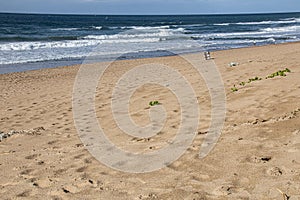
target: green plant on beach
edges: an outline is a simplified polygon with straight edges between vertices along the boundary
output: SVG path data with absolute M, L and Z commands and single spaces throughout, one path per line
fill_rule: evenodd
M 159 105 L 160 103 L 157 101 L 150 101 L 149 104 L 151 106 Z
M 244 82 L 242 82 L 238 85 L 245 86 L 246 83 Z
M 276 71 L 278 72 L 273 73 L 270 75 L 266 77 L 266 79 L 271 78 L 273 78 L 277 76 L 286 76 L 286 73 L 290 73 L 292 71 L 290 69 L 286 68 L 287 69 Z
M 284 71 L 288 73 L 292 72 L 291 71 L 290 69 L 286 68 Z
M 257 77 L 251 78 L 249 79 L 247 83 L 252 83 L 250 82 L 262 80 L 262 78 L 260 78 L 256 76 Z M 234 85 L 235 86 L 231 88 L 231 91 L 234 92 L 238 91 L 238 88 Z M 245 86 L 246 84 L 246 82 L 240 82 L 239 85 L 241 86 Z
M 258 81 L 263 79 L 256 76 L 255 78 L 250 78 L 248 82 L 249 83 L 250 83 L 254 81 Z
M 233 92 L 237 92 L 238 90 L 238 88 L 236 88 L 235 84 L 233 88 L 231 88 L 232 93 Z
M 290 69 L 286 68 L 284 70 L 280 70 L 266 77 L 266 79 L 271 78 L 273 78 L 277 76 L 286 76 L 286 73 L 290 73 L 291 71 Z M 256 76 L 256 77 L 248 79 L 248 82 L 240 82 L 239 84 L 240 86 L 244 86 L 248 83 L 250 83 L 254 81 L 259 81 L 263 79 L 261 78 L 260 78 Z M 231 91 L 234 92 L 238 91 L 239 89 L 234 85 L 235 86 L 231 88 Z

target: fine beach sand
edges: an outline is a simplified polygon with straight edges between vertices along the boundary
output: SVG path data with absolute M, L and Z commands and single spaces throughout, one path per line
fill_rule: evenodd
M 157 100 L 164 106 L 168 114 L 164 128 L 159 134 L 149 139 L 142 139 L 130 137 L 119 130 L 112 117 L 110 104 L 112 89 L 122 74 L 135 66 L 151 63 L 158 63 L 170 66 L 182 73 L 195 90 L 199 104 L 200 114 L 198 133 L 192 145 L 179 159 L 167 167 L 151 173 L 133 174 L 117 171 L 103 165 L 89 154 L 78 137 L 73 120 L 72 105 L 73 85 L 79 66 L 64 67 L 0 75 L 0 131 L 7 132 L 14 130 L 21 132 L 0 141 L 0 199 L 261 199 L 284 199 L 282 192 L 294 200 L 300 198 L 300 47 L 300 43 L 283 44 L 221 51 L 211 53 L 222 77 L 226 93 L 226 118 L 222 134 L 217 144 L 207 157 L 199 160 L 198 155 L 210 123 L 210 99 L 208 91 L 203 80 L 188 63 L 179 57 L 166 57 L 113 62 L 98 86 L 95 106 L 100 123 L 110 140 L 123 149 L 135 152 L 151 152 L 168 145 L 168 141 L 174 137 L 180 123 L 180 108 L 174 94 L 159 85 L 145 85 L 136 91 L 130 101 L 131 118 L 139 125 L 146 125 L 149 121 L 149 101 Z M 289 67 L 291 71 L 284 77 L 264 78 L 272 73 Z M 186 55 L 197 62 L 205 62 L 202 53 Z M 263 78 L 240 87 L 239 83 L 258 76 Z M 232 67 L 227 65 L 234 61 L 239 65 Z M 239 90 L 232 93 L 231 88 L 235 85 Z

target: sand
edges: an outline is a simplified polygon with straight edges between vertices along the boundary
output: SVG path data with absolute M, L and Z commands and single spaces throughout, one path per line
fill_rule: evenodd
M 222 133 L 214 149 L 204 159 L 199 159 L 200 147 L 206 137 L 211 118 L 211 100 L 204 80 L 189 63 L 177 56 L 114 62 L 97 87 L 95 109 L 100 124 L 110 140 L 119 147 L 127 151 L 142 153 L 153 152 L 170 144 L 170 140 L 176 135 L 180 122 L 180 107 L 175 95 L 163 86 L 152 84 L 141 87 L 131 97 L 129 110 L 135 123 L 144 126 L 149 123 L 149 101 L 158 100 L 165 108 L 167 117 L 164 128 L 156 135 L 147 139 L 142 139 L 125 135 L 115 123 L 111 111 L 111 92 L 120 76 L 135 66 L 152 63 L 165 64 L 179 71 L 193 87 L 199 104 L 200 116 L 196 137 L 191 145 L 179 159 L 166 167 L 153 172 L 136 174 L 115 170 L 101 163 L 88 152 L 78 136 L 73 119 L 72 95 L 75 78 L 80 66 L 64 67 L 0 75 L 0 130 L 7 133 L 13 130 L 20 131 L 0 142 L 0 199 L 261 199 L 288 199 L 300 199 L 300 65 L 300 43 L 283 44 L 221 51 L 210 53 L 223 79 L 226 96 L 226 117 Z M 203 53 L 186 55 L 190 59 L 199 63 L 212 62 L 204 60 Z M 265 79 L 269 74 L 287 68 L 292 71 L 283 76 Z M 247 83 L 249 79 L 258 76 L 261 80 Z M 238 63 L 237 67 L 229 67 L 230 62 Z M 234 92 L 230 89 L 235 86 L 239 90 Z M 245 81 L 245 86 L 238 85 Z

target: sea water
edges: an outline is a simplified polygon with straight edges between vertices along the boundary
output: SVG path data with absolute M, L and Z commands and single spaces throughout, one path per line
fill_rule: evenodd
M 186 53 L 204 50 L 209 51 L 245 47 L 255 45 L 261 45 L 300 41 L 300 13 L 262 14 L 220 15 L 187 15 L 139 16 L 95 15 L 60 15 L 38 14 L 16 14 L 0 13 L 0 73 L 4 73 L 51 67 L 79 64 L 97 47 L 97 54 L 102 61 L 113 60 L 117 54 L 119 59 L 128 59 L 171 55 L 171 52 Z M 195 47 L 185 41 L 192 40 L 198 43 Z

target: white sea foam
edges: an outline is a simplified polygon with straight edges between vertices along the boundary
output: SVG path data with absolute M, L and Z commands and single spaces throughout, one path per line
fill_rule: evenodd
M 282 37 L 286 37 L 288 36 L 285 34 L 299 34 L 300 30 L 300 26 L 285 26 L 287 27 L 267 28 L 263 28 L 257 31 L 249 32 L 239 32 L 219 33 L 199 34 L 191 34 L 191 37 L 196 38 L 200 38 L 198 39 L 204 38 L 202 39 L 209 38 L 213 39 L 216 38 L 222 38 L 226 39 L 240 37 L 255 37 L 259 38 L 264 37 L 274 37 L 274 38 L 278 37 L 278 38 Z M 295 38 L 297 37 L 295 35 L 293 36 L 287 35 L 289 36 Z
M 214 24 L 212 25 L 221 26 L 227 26 L 231 24 L 229 23 L 220 23 L 218 24 Z
M 265 28 L 260 30 L 263 32 L 268 32 L 277 33 L 292 32 L 299 32 L 300 30 L 300 26 L 296 26 L 296 25 L 294 26 L 279 27 L 275 28 Z
M 121 39 L 141 38 L 146 38 L 144 39 L 151 38 L 156 37 L 154 38 L 161 37 L 166 37 L 174 35 L 172 32 L 164 31 L 159 31 L 161 32 L 153 33 L 135 34 L 125 34 L 107 35 L 89 35 L 84 37 L 84 39 L 88 39 L 103 40 Z
M 300 18 L 294 18 L 287 20 L 271 21 L 267 21 L 253 22 L 241 22 L 235 24 L 242 25 L 261 25 L 276 24 L 285 24 L 296 23 L 300 22 Z
M 184 28 L 170 29 L 150 29 L 146 31 L 143 31 L 147 29 L 138 29 L 130 31 L 125 32 L 127 33 L 122 33 L 111 35 L 89 35 L 84 37 L 84 39 L 106 40 L 117 39 L 122 39 L 141 38 L 160 38 L 171 37 L 177 35 L 183 35 L 183 34 L 185 30 Z
M 85 55 L 75 55 L 67 54 L 69 55 L 63 54 L 59 54 L 61 55 L 52 55 L 44 56 L 46 55 L 40 56 L 32 56 L 31 58 L 20 56 L 21 57 L 16 57 L 13 59 L 0 59 L 0 64 L 4 65 L 15 64 L 33 63 L 36 62 L 51 61 L 55 60 L 70 59 L 77 59 L 82 57 Z
M 165 26 L 127 26 L 126 28 L 134 29 L 139 30 L 147 30 L 162 29 L 168 29 L 171 27 L 167 25 L 163 25 Z
M 224 33 L 217 33 L 201 34 L 193 34 L 192 37 L 201 38 L 222 38 L 226 39 L 230 38 L 239 37 L 256 36 L 262 35 L 264 33 L 257 31 L 253 32 L 240 32 Z
M 300 18 L 285 18 L 287 19 L 283 19 L 276 21 L 264 21 L 252 22 L 254 21 L 250 22 L 245 22 L 229 23 L 219 23 L 213 25 L 226 26 L 227 26 L 231 24 L 234 25 L 263 25 L 280 24 L 287 24 L 296 23 L 300 22 Z
M 92 40 L 76 40 L 74 41 L 68 41 L 48 42 L 17 42 L 1 44 L 0 46 L 0 50 L 3 51 L 25 51 L 38 49 L 63 48 L 81 47 L 97 45 L 98 43 Z
M 176 40 L 168 40 L 162 41 L 157 38 L 145 38 L 141 39 L 133 38 L 129 40 L 122 40 L 122 39 L 103 41 L 103 42 L 96 40 L 91 41 L 101 44 L 97 52 L 97 56 L 99 55 L 105 58 L 109 58 L 111 55 L 116 54 L 123 55 L 121 54 L 144 52 L 152 52 L 160 50 L 170 50 L 185 49 L 190 48 L 186 43 L 180 42 Z M 33 62 L 45 61 L 77 58 L 81 58 L 88 55 L 93 48 L 94 47 L 87 46 L 85 47 L 63 48 L 51 48 L 51 50 L 43 48 L 21 51 L 11 51 L 13 52 L 2 51 L 1 54 L 5 56 L 0 56 L 0 64 L 11 64 Z
M 289 21 L 294 22 L 292 21 L 296 22 L 300 22 L 300 18 L 283 18 L 285 19 L 281 19 L 279 20 L 285 21 Z
M 255 43 L 267 43 L 272 44 L 276 42 L 276 39 L 271 37 L 272 38 L 262 39 L 246 39 L 228 40 L 221 40 L 207 41 L 203 42 L 203 45 L 206 47 L 210 47 L 214 46 L 218 47 L 221 46 L 225 47 L 229 47 L 233 46 L 233 45 L 237 47 L 240 46 L 245 46 L 253 45 Z
M 157 29 L 145 31 L 136 30 L 132 31 L 127 31 L 126 33 L 122 33 L 111 35 L 89 35 L 77 40 L 52 41 L 52 42 L 41 41 L 31 42 L 12 42 L 8 43 L 0 44 L 0 51 L 22 51 L 40 49 L 44 49 L 67 48 L 75 48 L 91 46 L 95 46 L 101 44 L 108 43 L 112 44 L 113 43 L 135 43 L 139 42 L 140 43 L 159 42 L 171 38 L 175 38 L 179 36 L 182 36 L 185 29 L 183 28 L 179 28 L 175 29 Z
M 104 27 L 100 26 L 92 26 L 92 28 L 99 30 L 100 30 Z
M 118 37 L 112 38 L 114 37 L 105 38 L 105 36 L 90 36 L 92 37 L 88 37 L 88 39 L 72 41 L 68 41 L 48 42 L 16 42 L 10 43 L 0 44 L 0 50 L 3 51 L 24 51 L 40 49 L 48 49 L 69 48 L 90 47 L 102 44 L 108 43 L 113 44 L 113 43 L 117 44 L 122 43 L 140 43 L 159 42 L 163 40 L 160 38 L 155 37 L 149 38 L 140 38 L 130 37 L 122 38 Z

